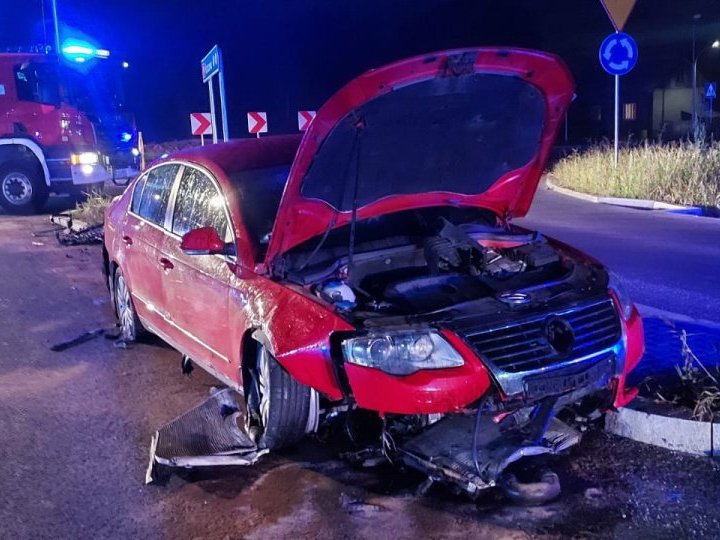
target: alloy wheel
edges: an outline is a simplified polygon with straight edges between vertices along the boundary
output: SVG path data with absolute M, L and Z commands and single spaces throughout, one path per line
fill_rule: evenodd
M 134 313 L 129 291 L 123 276 L 121 274 L 116 277 L 116 292 L 115 290 L 117 315 L 121 328 L 122 338 L 126 340 L 132 340 L 135 334 Z

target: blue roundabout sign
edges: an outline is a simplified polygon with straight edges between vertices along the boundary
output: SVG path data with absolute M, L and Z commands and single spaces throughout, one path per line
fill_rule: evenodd
M 638 57 L 638 48 L 636 42 L 629 34 L 618 32 L 609 35 L 603 41 L 599 50 L 599 59 L 601 64 L 605 71 L 612 75 L 624 75 L 631 71 L 636 65 Z

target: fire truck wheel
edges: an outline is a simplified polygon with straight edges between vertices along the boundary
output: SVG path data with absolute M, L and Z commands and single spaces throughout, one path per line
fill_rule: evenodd
M 0 166 L 0 205 L 10 214 L 27 214 L 37 212 L 45 205 L 48 197 L 48 189 L 43 180 L 41 171 L 37 167 L 21 162 L 11 162 Z

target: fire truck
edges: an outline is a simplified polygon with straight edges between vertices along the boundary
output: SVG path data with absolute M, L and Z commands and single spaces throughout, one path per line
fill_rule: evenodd
M 126 112 L 119 76 L 121 67 L 107 61 L 108 51 L 96 50 L 90 59 L 78 54 L 70 60 L 58 55 L 36 51 L 0 53 L 0 204 L 6 212 L 17 214 L 33 213 L 41 210 L 51 193 L 78 195 L 101 189 L 105 182 L 125 183 L 137 173 L 139 166 L 137 130 L 133 116 Z

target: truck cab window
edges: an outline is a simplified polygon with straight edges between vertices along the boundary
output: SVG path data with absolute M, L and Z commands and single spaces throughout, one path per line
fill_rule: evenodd
M 55 66 L 45 63 L 39 63 L 30 62 L 23 64 L 14 67 L 17 95 L 19 100 L 54 105 L 60 103 L 59 81 L 57 71 Z

